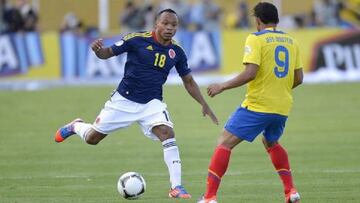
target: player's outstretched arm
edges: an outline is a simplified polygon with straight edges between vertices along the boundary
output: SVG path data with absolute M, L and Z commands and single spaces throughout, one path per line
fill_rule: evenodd
M 107 59 L 115 55 L 110 47 L 106 48 L 104 48 L 103 41 L 101 38 L 96 40 L 91 44 L 91 47 L 94 52 L 98 58 L 103 59 Z
M 302 84 L 303 80 L 303 71 L 301 67 L 300 69 L 296 69 L 294 72 L 294 81 L 292 89 L 293 87 L 293 89 L 301 84 Z
M 210 97 L 214 97 L 215 95 L 219 94 L 225 90 L 230 89 L 241 86 L 249 82 L 254 79 L 255 79 L 259 66 L 255 64 L 250 64 L 250 63 L 245 65 L 245 70 L 235 77 L 225 82 L 217 84 L 212 84 L 207 88 L 207 92 Z
M 211 119 L 214 124 L 218 125 L 219 123 L 217 118 L 203 97 L 199 88 L 199 87 L 193 78 L 191 74 L 188 74 L 182 77 L 182 78 L 184 86 L 187 91 L 197 102 L 201 104 L 203 116 L 204 116 L 208 115 Z

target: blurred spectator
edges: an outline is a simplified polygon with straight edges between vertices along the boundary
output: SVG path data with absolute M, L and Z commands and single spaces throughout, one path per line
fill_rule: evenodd
M 162 10 L 167 9 L 169 8 L 174 10 L 177 14 L 179 18 L 179 29 L 185 29 L 188 27 L 190 19 L 190 5 L 186 2 L 188 1 L 180 0 L 162 0 L 160 4 L 158 9 L 159 11 Z
M 127 33 L 128 32 L 133 32 L 141 30 L 143 30 L 145 26 L 145 18 L 139 7 L 136 6 L 134 2 L 129 0 L 130 1 L 127 1 L 125 8 L 122 12 L 121 16 L 120 17 L 120 24 L 123 32 Z
M 84 32 L 85 36 L 93 38 L 99 38 L 100 36 L 100 32 L 98 28 L 99 27 L 93 26 L 88 26 L 86 27 Z
M 296 15 L 292 18 L 294 18 L 294 22 L 295 22 L 297 28 L 303 28 L 307 26 L 306 19 L 307 21 L 306 17 L 308 16 L 304 15 Z
M 22 30 L 27 31 L 35 31 L 37 30 L 38 16 L 37 11 L 29 4 L 28 0 L 17 0 L 17 4 L 16 6 L 18 10 L 20 13 L 21 17 L 23 20 L 23 25 Z
M 142 10 L 144 17 L 144 28 L 141 30 L 152 30 L 154 25 L 155 15 L 154 9 L 153 5 L 149 4 L 147 4 Z
M 226 20 L 226 27 L 231 28 L 236 28 L 234 29 L 241 28 L 248 28 L 250 27 L 249 18 L 248 4 L 244 1 L 240 1 L 234 9 L 235 9 L 234 11 L 227 15 Z
M 289 30 L 291 29 L 295 29 L 297 28 L 297 24 L 295 18 L 295 16 L 289 15 L 284 15 L 286 16 L 282 16 L 279 23 L 278 22 L 278 27 L 281 29 L 285 29 Z
M 73 32 L 79 34 L 80 34 L 83 32 L 82 27 L 83 29 L 83 24 L 80 20 L 74 13 L 70 12 L 71 13 L 67 13 L 64 17 L 63 22 L 60 28 L 61 33 L 62 32 L 66 32 L 68 31 Z
M 214 31 L 220 29 L 221 11 L 220 7 L 211 0 L 199 0 L 199 2 L 194 5 L 191 11 L 190 16 L 190 20 L 193 25 L 194 25 L 196 30 Z
M 354 26 L 359 28 L 360 26 L 360 0 L 348 0 L 344 2 L 340 2 L 342 3 L 342 8 L 343 8 L 340 13 L 341 18 L 352 24 Z
M 315 22 L 310 23 L 319 26 L 338 26 L 340 22 L 339 9 L 340 9 L 338 1 L 334 0 L 316 0 L 314 4 L 314 8 Z
M 312 10 L 309 17 L 308 16 L 308 21 L 307 25 L 310 27 L 314 27 L 320 25 L 320 21 L 319 23 L 317 16 L 316 15 L 315 9 L 312 9 Z
M 4 12 L 5 4 L 6 4 L 5 0 L 0 0 L 0 34 L 4 32 L 5 32 L 6 28 L 6 27 L 4 19 L 4 14 L 3 16 Z
M 22 17 L 21 14 L 18 9 L 11 4 L 6 0 L 2 0 L 1 2 L 2 6 L 1 11 L 2 9 L 2 19 L 4 24 L 4 28 L 3 32 L 7 33 L 12 32 L 17 32 L 22 30 L 24 25 L 24 22 Z
M 69 12 L 64 16 L 62 24 L 60 27 L 60 32 L 71 32 L 78 35 L 84 35 L 90 37 L 95 38 L 99 37 L 100 33 L 98 27 L 94 26 L 85 26 L 81 20 L 79 19 L 77 15 L 72 12 Z

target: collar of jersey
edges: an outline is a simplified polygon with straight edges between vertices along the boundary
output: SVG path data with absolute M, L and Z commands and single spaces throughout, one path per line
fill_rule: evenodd
M 273 31 L 279 31 L 275 29 L 277 28 L 273 27 L 269 27 L 264 29 L 264 30 Z
M 265 34 L 268 33 L 272 33 L 285 34 L 283 31 L 275 30 L 275 27 L 268 27 L 270 28 L 266 28 L 258 32 L 252 33 L 258 36 L 259 35 Z

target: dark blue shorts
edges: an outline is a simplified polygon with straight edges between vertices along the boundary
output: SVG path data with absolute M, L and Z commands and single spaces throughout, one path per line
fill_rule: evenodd
M 279 115 L 280 114 L 264 113 L 251 111 L 245 108 L 240 107 L 233 113 L 225 125 L 225 129 L 229 132 L 243 140 L 251 142 L 261 133 L 265 136 L 266 140 L 271 142 L 276 141 L 280 138 L 283 132 L 287 118 L 287 116 Z

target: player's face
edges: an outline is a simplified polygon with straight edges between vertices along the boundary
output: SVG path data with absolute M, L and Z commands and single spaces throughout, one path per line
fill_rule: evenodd
M 166 12 L 165 12 L 161 14 L 156 22 L 155 26 L 155 30 L 160 38 L 162 38 L 162 40 L 167 41 L 171 40 L 172 38 L 175 34 L 177 30 L 178 23 L 178 19 L 176 15 L 172 13 Z

